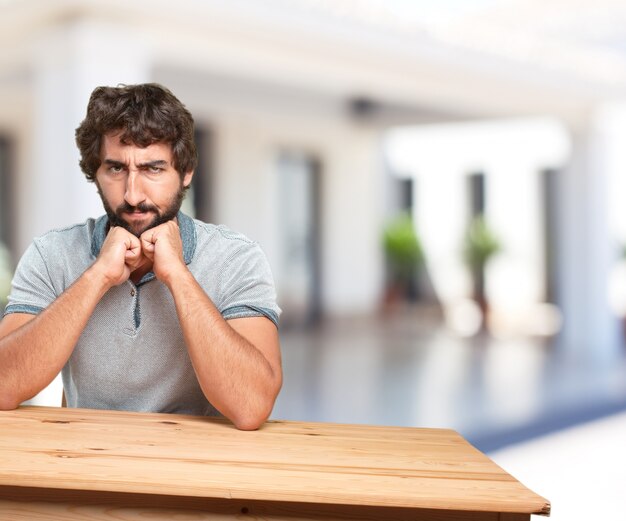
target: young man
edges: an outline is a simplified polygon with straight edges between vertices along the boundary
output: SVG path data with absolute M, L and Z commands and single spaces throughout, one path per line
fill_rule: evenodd
M 266 259 L 257 244 L 228 229 L 194 220 L 179 211 L 197 162 L 193 134 L 193 120 L 189 112 L 167 89 L 153 83 L 115 88 L 99 87 L 91 94 L 86 117 L 75 133 L 81 156 L 80 166 L 89 181 L 95 182 L 107 215 L 60 230 L 54 230 L 34 240 L 20 261 L 0 329 L 0 409 L 13 409 L 45 388 L 61 370 L 65 396 L 69 407 L 97 408 L 226 416 L 240 429 L 257 429 L 269 415 L 282 383 L 282 376 L 277 321 L 280 310 L 276 304 L 272 278 Z

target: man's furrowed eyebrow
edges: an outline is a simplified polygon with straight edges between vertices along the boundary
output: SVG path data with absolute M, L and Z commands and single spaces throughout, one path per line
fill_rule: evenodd
M 153 160 L 137 164 L 138 168 L 163 167 L 169 166 L 167 160 Z M 103 160 L 103 163 L 109 166 L 118 167 L 126 167 L 127 165 L 126 163 L 116 160 L 107 158 Z
M 107 158 L 103 160 L 103 162 L 104 164 L 112 166 L 127 166 L 123 162 Z
M 137 166 L 140 168 L 160 167 L 164 167 L 168 165 L 168 162 L 164 160 L 152 160 L 154 161 L 149 161 L 141 163 L 140 162 Z

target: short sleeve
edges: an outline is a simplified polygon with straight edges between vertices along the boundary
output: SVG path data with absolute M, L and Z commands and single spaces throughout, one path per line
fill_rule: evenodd
M 263 252 L 257 243 L 242 240 L 242 245 L 226 263 L 222 269 L 222 282 L 220 286 L 220 311 L 225 319 L 265 316 L 278 326 L 278 321 L 281 311 L 276 302 L 276 292 L 270 266 Z
M 57 297 L 47 266 L 37 243 L 33 241 L 19 261 L 11 286 L 11 290 L 4 314 L 17 313 L 38 314 L 53 302 Z

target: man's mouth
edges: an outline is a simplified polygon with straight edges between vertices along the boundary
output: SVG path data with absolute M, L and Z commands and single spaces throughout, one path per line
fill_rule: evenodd
M 127 218 L 134 219 L 140 219 L 145 217 L 148 216 L 148 212 L 138 211 L 135 211 L 131 212 L 124 212 L 124 216 Z
M 123 211 L 122 214 L 125 218 L 132 219 L 141 219 L 146 217 L 154 213 L 154 211 L 149 209 L 140 209 L 136 208 L 131 210 Z

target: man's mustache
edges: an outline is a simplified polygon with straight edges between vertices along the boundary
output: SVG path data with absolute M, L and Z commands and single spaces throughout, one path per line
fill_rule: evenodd
M 136 206 L 132 206 L 125 201 L 125 202 L 116 208 L 116 214 L 119 215 L 122 213 L 130 213 L 138 211 L 141 212 L 148 212 L 150 211 L 157 212 L 157 208 L 155 206 L 145 203 L 140 203 Z

